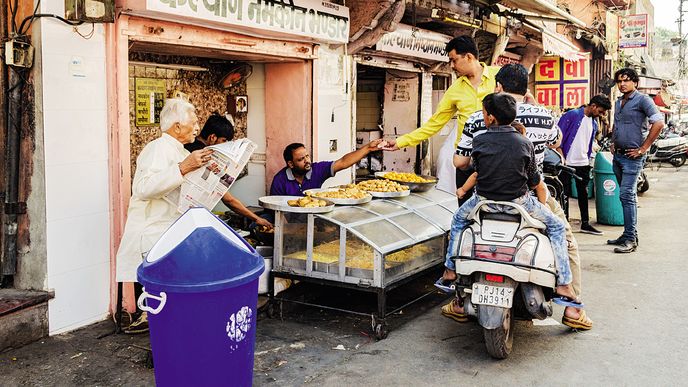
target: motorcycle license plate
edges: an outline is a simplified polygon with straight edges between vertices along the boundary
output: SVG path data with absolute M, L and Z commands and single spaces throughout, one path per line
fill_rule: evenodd
M 474 305 L 486 305 L 507 308 L 511 308 L 513 300 L 513 289 L 508 287 L 492 286 L 492 285 L 473 283 L 471 300 Z

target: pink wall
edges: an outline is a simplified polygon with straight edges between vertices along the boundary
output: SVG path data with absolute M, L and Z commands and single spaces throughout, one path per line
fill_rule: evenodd
M 306 61 L 299 63 L 271 64 L 265 64 L 265 98 L 266 154 L 267 158 L 266 169 L 266 182 L 268 191 L 275 173 L 285 166 L 282 154 L 285 147 L 289 144 L 295 142 L 304 143 L 309 150 L 311 149 L 312 127 L 312 63 Z

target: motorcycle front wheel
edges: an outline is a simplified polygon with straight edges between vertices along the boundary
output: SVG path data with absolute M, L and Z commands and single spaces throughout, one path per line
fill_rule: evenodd
M 487 351 L 493 358 L 500 359 L 506 359 L 512 351 L 513 343 L 514 319 L 512 315 L 512 310 L 509 310 L 506 314 L 502 326 L 495 329 L 491 329 L 483 328 L 484 338 Z

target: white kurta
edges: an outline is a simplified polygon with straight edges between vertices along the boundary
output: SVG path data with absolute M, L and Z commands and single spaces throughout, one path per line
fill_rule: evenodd
M 187 157 L 189 153 L 178 140 L 163 132 L 162 137 L 152 141 L 145 146 L 137 159 L 137 165 L 132 186 L 132 194 L 129 205 L 127 219 L 123 235 L 116 258 L 116 281 L 121 282 L 137 282 L 136 270 L 142 262 L 142 252 L 148 251 L 170 225 L 180 216 L 176 207 L 163 199 L 165 194 L 182 185 L 183 178 L 177 165 Z

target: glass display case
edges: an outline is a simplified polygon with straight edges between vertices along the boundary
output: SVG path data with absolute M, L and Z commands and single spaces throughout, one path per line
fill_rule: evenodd
M 438 265 L 444 261 L 448 234 L 452 217 L 458 206 L 456 197 L 445 192 L 434 189 L 424 192 L 413 193 L 406 197 L 382 199 L 376 199 L 368 203 L 354 206 L 337 206 L 330 212 L 318 214 L 307 214 L 276 211 L 274 250 L 272 276 L 293 278 L 304 280 L 312 279 L 322 283 L 367 289 L 378 292 L 378 318 L 383 321 L 386 314 L 384 292 L 408 277 Z

